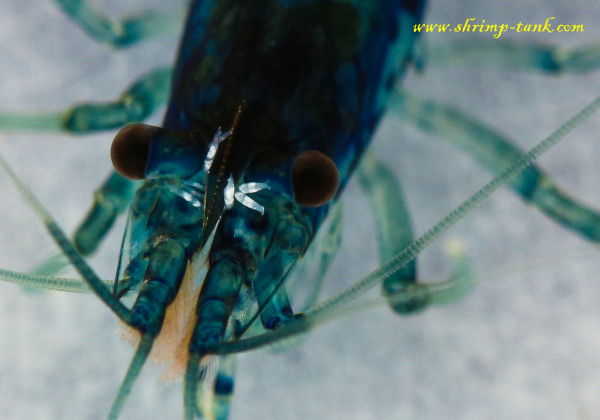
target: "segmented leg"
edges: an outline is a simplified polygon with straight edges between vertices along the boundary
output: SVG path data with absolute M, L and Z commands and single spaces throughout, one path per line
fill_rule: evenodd
M 0 165 L 16 185 L 26 202 L 36 213 L 53 239 L 90 288 L 122 321 L 140 333 L 140 342 L 112 408 L 109 418 L 116 419 L 143 365 L 162 326 L 165 315 L 165 308 L 172 303 L 181 284 L 187 265 L 187 257 L 184 246 L 178 240 L 166 238 L 156 243 L 148 252 L 148 265 L 144 274 L 145 281 L 139 292 L 134 306 L 130 309 L 124 305 L 95 273 L 51 216 L 29 189 L 12 170 L 6 161 L 0 157 Z M 212 306 L 208 304 L 210 313 Z
M 579 125 L 600 109 L 600 97 L 598 97 L 566 123 L 494 178 L 408 246 L 390 260 L 341 292 L 307 311 L 303 319 L 283 326 L 277 330 L 248 338 L 229 342 L 207 342 L 203 348 L 203 354 L 230 354 L 258 348 L 307 332 L 321 324 L 345 315 L 349 312 L 362 309 L 357 303 L 353 308 L 350 304 L 376 285 L 394 274 L 447 231 L 473 209 L 479 205 L 499 188 L 532 164 L 535 159 L 562 140 L 573 128 Z M 417 288 L 407 289 L 394 298 L 395 303 L 409 302 L 416 298 L 431 296 L 433 304 L 446 303 L 463 294 L 465 289 L 472 286 L 467 266 L 461 263 L 448 281 L 435 284 L 422 284 Z
M 91 37 L 100 42 L 118 48 L 128 46 L 142 40 L 166 33 L 174 33 L 180 28 L 184 10 L 178 8 L 167 14 L 163 13 L 149 12 L 120 20 L 114 20 L 96 10 L 86 0 L 54 0 L 61 9 Z
M 109 176 L 94 194 L 93 202 L 84 219 L 76 230 L 73 239 L 73 244 L 80 254 L 86 256 L 93 253 L 111 229 L 117 217 L 125 211 L 132 200 L 139 183 L 125 178 L 116 172 L 112 170 Z M 32 273 L 41 275 L 50 276 L 54 275 L 71 263 L 64 254 L 58 254 L 48 259 L 32 270 Z
M 147 117 L 157 108 L 166 102 L 171 78 L 171 67 L 162 67 L 152 71 L 134 83 L 115 102 L 93 104 L 87 103 L 76 105 L 66 111 L 58 112 L 29 114 L 0 113 L 0 130 L 37 131 L 63 131 L 74 134 L 81 134 L 101 130 L 117 128 L 130 123 L 142 121 Z
M 261 266 L 260 273 L 252 283 L 253 289 L 258 303 L 262 310 L 260 315 L 261 321 L 265 328 L 270 329 L 276 328 L 294 318 L 294 314 L 290 304 L 285 285 L 278 282 L 278 275 L 272 273 L 277 273 L 279 268 L 277 265 L 280 261 L 267 259 Z
M 99 244 L 109 231 L 118 215 L 122 214 L 126 209 L 133 198 L 137 189 L 139 182 L 132 181 L 122 176 L 113 170 L 110 175 L 101 186 L 94 194 L 94 200 L 88 213 L 74 234 L 73 241 L 78 251 L 83 255 L 88 255 L 94 252 Z
M 375 223 L 377 241 L 379 246 L 380 260 L 383 264 L 414 241 L 410 216 L 405 205 L 401 188 L 394 175 L 385 165 L 370 152 L 366 152 L 357 170 L 358 180 L 369 202 Z M 402 267 L 392 276 L 383 280 L 382 287 L 384 296 L 397 295 L 416 283 L 416 261 L 412 260 Z M 424 308 L 427 304 L 427 299 L 422 299 L 390 306 L 394 311 L 400 314 L 410 313 Z
M 237 257 L 245 253 L 229 249 L 211 251 L 209 270 L 204 280 L 196 308 L 197 321 L 192 334 L 189 349 L 189 358 L 185 375 L 184 407 L 186 420 L 193 420 L 198 409 L 197 402 L 198 389 L 200 378 L 200 364 L 203 358 L 209 354 L 206 350 L 208 345 L 219 343 L 224 339 L 226 324 L 235 304 L 240 288 L 246 279 L 247 273 L 243 262 Z
M 374 217 L 377 241 L 379 246 L 380 261 L 383 265 L 411 244 L 414 240 L 411 224 L 410 216 L 405 204 L 401 187 L 394 174 L 386 165 L 371 152 L 367 150 L 357 170 L 357 176 L 362 188 L 368 199 Z M 384 279 L 382 283 L 382 291 L 392 309 L 399 314 L 409 314 L 424 309 L 431 301 L 431 297 L 426 293 L 412 293 L 413 290 L 417 290 L 423 286 L 417 283 L 417 275 L 416 258 L 399 268 L 393 275 Z M 473 282 L 470 278 L 470 270 L 465 258 L 460 252 L 450 256 L 455 258 L 455 267 L 447 282 Z M 468 289 L 461 289 L 461 291 L 444 298 L 444 302 L 461 297 Z M 404 295 L 413 296 L 409 299 L 402 299 L 398 301 L 398 297 Z
M 231 400 L 234 389 L 236 365 L 236 358 L 233 354 L 220 358 L 218 370 L 210 391 L 200 387 L 198 391 L 197 403 L 203 417 L 208 419 L 223 420 L 227 420 L 230 412 Z
M 90 104 L 79 104 L 65 111 L 42 114 L 0 114 L 0 129 L 26 131 L 36 130 L 49 131 L 57 130 L 80 134 L 100 130 L 120 127 L 126 124 L 143 120 L 166 101 L 170 83 L 171 67 L 163 67 L 152 71 L 131 85 L 118 100 L 110 103 Z M 117 216 L 123 212 L 133 197 L 137 184 L 125 178 L 113 171 L 94 195 L 94 201 L 87 215 L 78 228 L 74 236 L 75 247 L 83 256 L 93 252 L 111 228 Z M 68 259 L 62 254 L 44 262 L 33 271 L 37 274 L 52 275 L 68 264 Z
M 32 131 L 32 130 L 53 131 L 57 130 L 80 134 L 94 131 L 120 127 L 126 124 L 143 120 L 166 101 L 170 83 L 171 67 L 163 67 L 152 71 L 131 85 L 118 100 L 110 103 L 90 104 L 79 104 L 65 111 L 42 114 L 0 114 L 0 129 L 7 130 Z M 82 255 L 87 255 L 93 252 L 111 228 L 117 216 L 123 212 L 131 200 L 138 184 L 125 178 L 113 171 L 95 194 L 91 208 L 74 235 L 75 246 Z M 59 255 L 44 262 L 33 271 L 37 274 L 52 275 L 69 263 L 65 257 Z
M 304 311 L 317 303 L 325 279 L 332 262 L 340 249 L 342 239 L 343 203 L 339 200 L 335 205 L 331 212 L 331 222 L 322 240 L 322 246 L 318 269 L 315 275 L 315 283 L 312 287 L 311 291 L 304 304 Z M 301 279 L 304 284 L 304 275 Z M 310 247 L 309 252 L 314 248 Z M 308 255 L 303 258 L 310 258 Z
M 600 43 L 577 47 L 560 47 L 544 44 L 535 44 L 521 43 L 499 40 L 491 40 L 485 41 L 481 40 L 476 42 L 460 42 L 444 45 L 433 45 L 430 52 L 426 57 L 426 64 L 439 65 L 457 64 L 472 66 L 486 66 L 505 67 L 512 70 L 539 71 L 553 74 L 572 73 L 583 73 L 598 69 L 600 65 Z
M 512 144 L 507 138 L 464 114 L 452 107 L 440 104 L 433 101 L 419 99 L 406 93 L 402 93 L 393 98 L 390 109 L 425 131 L 448 141 L 473 156 L 481 165 L 495 173 L 499 173 L 525 154 Z M 514 177 L 508 184 L 526 201 L 530 203 L 557 222 L 594 242 L 600 242 L 600 215 L 594 210 L 589 208 L 570 197 L 558 188 L 549 176 L 533 164 Z

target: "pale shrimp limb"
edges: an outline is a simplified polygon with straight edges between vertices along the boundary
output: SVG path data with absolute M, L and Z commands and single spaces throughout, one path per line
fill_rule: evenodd
M 404 92 L 392 98 L 390 105 L 391 111 L 428 133 L 447 141 L 471 155 L 479 164 L 497 174 L 510 164 L 523 156 L 523 152 L 509 141 L 506 137 L 474 119 L 449 106 L 432 101 L 421 99 Z M 528 203 L 534 206 L 558 223 L 593 242 L 600 243 L 600 214 L 571 197 L 556 186 L 552 179 L 536 165 L 531 165 L 508 180 L 508 185 Z
M 177 241 L 168 239 L 156 244 L 149 257 L 150 261 L 146 274 L 149 279 L 139 293 L 133 309 L 126 307 L 98 277 L 48 212 L 25 184 L 14 172 L 6 161 L 0 156 L 0 165 L 18 189 L 27 204 L 33 210 L 43 223 L 50 235 L 96 295 L 125 323 L 140 332 L 141 340 L 112 407 L 109 418 L 116 419 L 144 363 L 161 328 L 164 317 L 164 310 L 173 300 L 186 267 L 184 247 Z M 160 279 L 154 283 L 152 279 Z
M 576 47 L 560 47 L 551 45 L 489 39 L 485 40 L 457 42 L 446 44 L 432 45 L 425 55 L 425 63 L 437 66 L 452 65 L 458 64 L 460 65 L 505 68 L 513 70 L 541 72 L 555 74 L 582 74 L 600 68 L 600 42 Z
M 167 100 L 172 72 L 171 67 L 160 67 L 149 72 L 136 81 L 126 89 L 118 99 L 112 102 L 100 103 L 84 103 L 76 105 L 64 111 L 57 111 L 45 113 L 16 113 L 4 112 L 0 113 L 0 130 L 27 132 L 36 131 L 53 132 L 60 131 L 72 134 L 82 134 L 102 130 L 117 128 L 130 123 L 142 121 L 160 106 L 164 105 Z
M 57 5 L 86 33 L 92 38 L 101 43 L 107 44 L 112 47 L 117 48 L 126 47 L 149 38 L 166 34 L 176 34 L 181 27 L 184 13 L 182 8 L 175 7 L 167 13 L 149 12 L 119 20 L 112 19 L 103 13 L 94 9 L 86 0 L 53 0 Z
M 204 413 L 205 418 L 219 420 L 226 420 L 229 416 L 231 405 L 231 401 L 235 383 L 236 359 L 236 355 L 228 355 L 220 358 L 217 372 L 214 379 L 211 383 L 203 382 L 198 389 L 196 398 L 200 413 Z
M 125 211 L 133 199 L 140 182 L 130 180 L 122 176 L 115 171 L 111 171 L 108 177 L 98 189 L 94 192 L 92 204 L 85 217 L 75 231 L 72 240 L 75 247 L 81 255 L 86 256 L 93 254 L 112 227 L 117 217 Z M 47 276 L 54 276 L 71 263 L 64 253 L 59 253 L 48 258 L 31 270 L 32 273 Z
M 330 267 L 341 247 L 343 224 L 342 226 L 343 216 L 343 203 L 340 199 L 334 206 L 329 217 L 331 219 L 330 224 L 323 237 L 322 242 L 318 268 L 315 276 L 315 283 L 311 287 L 311 291 L 303 305 L 304 310 L 308 309 L 318 302 L 319 295 Z M 301 275 L 302 283 L 305 283 L 305 276 Z M 292 278 L 297 279 L 296 269 Z M 305 254 L 304 258 L 308 258 Z M 296 293 L 291 293 L 292 296 Z M 313 249 L 312 246 L 309 251 Z
M 432 284 L 421 284 L 416 287 L 407 288 L 403 293 L 398 296 L 380 298 L 348 305 L 346 300 L 343 305 L 327 308 L 325 312 L 313 313 L 309 310 L 303 319 L 289 323 L 275 331 L 267 332 L 235 341 L 229 341 L 217 343 L 210 343 L 206 348 L 207 354 L 228 355 L 249 351 L 278 343 L 308 332 L 326 323 L 341 319 L 361 311 L 367 310 L 383 304 L 392 305 L 406 304 L 416 300 L 424 300 L 430 297 L 434 297 L 433 304 L 442 305 L 453 302 L 462 297 L 473 288 L 471 273 L 466 270 L 467 276 L 463 278 L 461 270 L 456 270 L 447 282 L 443 282 Z M 457 267 L 465 268 L 469 265 L 462 265 L 458 264 Z M 369 277 L 365 276 L 361 281 Z
M 81 255 L 77 251 L 67 236 L 60 227 L 27 186 L 17 175 L 12 169 L 6 160 L 0 156 L 0 166 L 15 185 L 26 203 L 36 214 L 42 222 L 49 234 L 89 286 L 104 303 L 123 321 L 129 325 L 132 321 L 131 311 L 113 296 L 110 290 L 98 276 Z
M 371 151 L 366 151 L 357 170 L 357 177 L 362 189 L 368 200 L 375 225 L 375 231 L 379 249 L 380 262 L 384 263 L 413 242 L 414 238 L 410 215 L 406 206 L 401 187 L 393 172 L 379 159 Z M 402 292 L 406 289 L 414 286 L 417 280 L 417 267 L 415 259 L 403 266 L 393 275 L 383 281 L 382 290 L 384 296 L 392 296 Z M 422 299 L 390 306 L 398 314 L 412 313 L 426 307 L 428 299 Z
M 489 197 L 498 189 L 531 165 L 533 161 L 559 142 L 576 127 L 584 122 L 600 108 L 600 95 L 564 124 L 494 178 L 403 250 L 386 263 L 374 270 L 352 285 L 307 311 L 303 319 L 288 324 L 274 331 L 235 341 L 206 343 L 204 349 L 207 354 L 228 354 L 256 349 L 293 336 L 304 333 L 324 323 L 344 315 L 345 310 L 353 312 L 355 309 L 346 307 L 370 289 L 394 274 L 401 268 L 434 242 L 467 214 Z M 430 296 L 433 304 L 442 303 L 459 296 L 461 292 L 471 288 L 470 279 L 458 276 L 446 282 L 431 284 L 419 284 L 395 297 L 397 303 Z
M 295 315 L 292 309 L 284 282 L 284 278 L 277 282 L 278 278 L 271 272 L 271 267 L 275 267 L 273 271 L 280 268 L 277 260 L 273 259 L 272 261 L 267 260 L 261 268 L 261 275 L 257 275 L 253 280 L 252 286 L 260 309 L 259 310 L 260 321 L 266 329 L 273 329 L 281 325 L 293 320 Z M 292 267 L 288 267 L 286 271 L 289 272 Z
M 73 238 L 73 242 L 78 251 L 83 255 L 88 255 L 93 253 L 109 231 L 113 225 L 116 218 L 126 210 L 133 199 L 138 188 L 142 182 L 129 180 L 115 171 L 111 171 L 108 177 L 98 189 L 94 193 L 93 202 L 85 217 L 74 233 Z
M 0 130 L 9 131 L 42 131 L 46 132 L 63 131 L 73 134 L 82 134 L 93 131 L 117 128 L 129 123 L 143 120 L 166 102 L 169 88 L 172 71 L 171 67 L 162 67 L 148 73 L 125 90 L 118 100 L 113 102 L 103 103 L 87 103 L 76 105 L 65 111 L 27 114 L 9 113 L 0 113 Z M 107 179 L 94 194 L 94 200 L 87 214 L 74 234 L 74 244 L 80 254 L 87 255 L 93 253 L 110 229 L 118 216 L 123 213 L 133 198 L 139 183 L 125 178 L 112 170 Z M 68 264 L 68 260 L 63 256 L 55 256 L 34 269 L 35 273 L 52 275 Z
M 197 319 L 194 326 L 189 346 L 189 357 L 184 377 L 184 419 L 193 420 L 198 410 L 197 402 L 200 368 L 201 361 L 207 354 L 204 349 L 211 344 L 220 342 L 224 339 L 223 320 L 233 309 L 243 281 L 246 276 L 245 268 L 240 265 L 237 261 L 227 255 L 226 251 L 213 256 L 209 269 L 202 285 L 202 290 L 200 294 L 196 308 Z M 220 299 L 215 299 L 214 296 L 220 296 Z

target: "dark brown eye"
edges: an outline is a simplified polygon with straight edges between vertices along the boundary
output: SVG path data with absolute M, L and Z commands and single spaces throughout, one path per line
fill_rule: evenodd
M 121 129 L 114 139 L 111 148 L 111 159 L 115 170 L 125 177 L 130 179 L 137 180 L 145 178 L 145 170 L 148 157 L 152 134 L 156 131 L 156 127 L 143 124 L 132 124 Z
M 331 158 L 319 151 L 312 150 L 303 152 L 296 158 L 292 171 L 292 185 L 297 203 L 303 206 L 310 207 L 318 207 L 328 202 L 334 195 L 337 190 L 339 182 L 339 175 L 335 164 Z

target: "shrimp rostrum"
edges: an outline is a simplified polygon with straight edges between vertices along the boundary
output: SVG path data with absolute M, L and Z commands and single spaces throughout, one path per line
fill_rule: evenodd
M 1 163 L 41 218 L 68 261 L 85 280 L 78 284 L 48 276 L 2 273 L 5 279 L 27 285 L 67 290 L 90 288 L 137 336 L 138 346 L 108 418 L 116 419 L 145 361 L 155 348 L 169 349 L 174 369 L 184 373 L 184 418 L 227 418 L 235 367 L 233 353 L 267 345 L 305 331 L 335 316 L 366 289 L 382 281 L 384 297 L 396 313 L 411 313 L 462 294 L 468 285 L 468 269 L 461 261 L 448 281 L 432 285 L 416 283 L 415 255 L 504 182 L 562 224 L 594 241 L 600 240 L 600 219 L 595 212 L 565 196 L 540 169 L 529 164 L 544 148 L 524 154 L 499 135 L 444 106 L 394 91 L 410 64 L 420 65 L 413 26 L 422 20 L 425 1 L 411 0 L 344 1 L 303 1 L 269 0 L 222 1 L 194 0 L 190 5 L 175 67 L 156 69 L 135 83 L 114 103 L 78 105 L 62 113 L 40 116 L 0 115 L 1 129 L 56 129 L 76 133 L 125 126 L 114 139 L 111 153 L 115 170 L 95 196 L 93 206 L 71 241 L 5 162 Z M 366 149 L 383 114 L 391 108 L 424 129 L 443 135 L 444 127 L 452 126 L 458 145 L 500 176 L 417 241 L 413 241 L 409 218 L 392 173 Z M 293 312 L 285 281 L 306 252 L 331 208 L 332 220 L 327 236 L 339 235 L 339 207 L 335 204 L 354 170 L 373 205 L 382 262 L 391 261 L 331 300 L 315 304 L 321 281 L 316 282 L 305 314 Z M 169 29 L 149 14 L 113 25 L 103 25 L 105 17 L 91 10 L 84 1 L 56 1 L 91 36 L 118 48 Z M 94 251 L 118 215 L 130 208 L 115 280 L 108 285 L 98 278 L 83 257 Z M 166 100 L 168 108 L 161 128 L 139 123 Z M 573 60 L 555 64 L 563 69 L 580 71 L 597 64 L 588 55 L 584 63 Z M 214 377 L 206 374 L 210 355 L 223 355 Z M 595 102 L 575 119 L 577 123 L 599 105 Z M 540 61 L 539 70 L 548 70 L 548 61 Z M 208 391 L 213 402 L 203 404 Z M 557 141 L 564 130 L 543 146 Z

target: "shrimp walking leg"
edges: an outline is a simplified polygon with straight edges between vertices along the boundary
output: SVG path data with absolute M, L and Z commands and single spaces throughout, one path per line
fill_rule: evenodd
M 331 212 L 330 216 L 331 220 L 330 224 L 322 240 L 322 246 L 319 264 L 315 277 L 315 283 L 312 287 L 309 295 L 303 305 L 304 311 L 317 303 L 325 279 L 328 271 L 337 254 L 340 249 L 342 239 L 343 203 L 340 199 L 336 204 Z M 298 276 L 295 271 L 293 279 L 297 279 Z M 305 254 L 304 258 L 308 258 Z M 294 295 L 293 291 L 291 294 Z
M 133 198 L 140 183 L 125 178 L 113 170 L 110 175 L 94 194 L 94 199 L 92 205 L 85 218 L 75 232 L 73 239 L 74 244 L 79 252 L 83 255 L 88 255 L 94 252 L 99 244 L 109 231 L 117 217 L 124 212 Z
M 211 255 L 211 266 L 203 283 L 196 309 L 197 320 L 190 343 L 189 352 L 189 358 L 185 376 L 185 382 L 184 403 L 186 420 L 192 420 L 198 408 L 196 397 L 198 392 L 201 359 L 207 355 L 206 345 L 221 342 L 224 336 L 227 320 L 232 312 L 239 290 L 246 278 L 241 257 L 243 253 L 215 253 Z
M 120 127 L 126 124 L 143 120 L 166 101 L 170 82 L 171 70 L 168 66 L 154 70 L 130 86 L 117 101 L 98 104 L 83 104 L 77 105 L 66 111 L 43 114 L 14 114 L 6 113 L 0 114 L 0 129 L 28 131 L 34 130 L 49 131 L 57 130 L 80 134 L 101 130 Z M 113 224 L 117 216 L 125 210 L 132 199 L 138 184 L 112 171 L 107 179 L 94 195 L 94 201 L 87 215 L 75 233 L 74 240 L 75 247 L 83 256 L 93 253 Z M 58 256 L 44 262 L 33 271 L 38 274 L 53 275 L 68 263 L 64 256 Z
M 180 241 L 175 239 L 163 238 L 155 243 L 147 252 L 148 263 L 144 275 L 144 280 L 134 305 L 131 309 L 122 304 L 113 293 L 97 275 L 77 251 L 75 247 L 60 227 L 30 190 L 12 170 L 6 161 L 0 158 L 0 165 L 18 188 L 26 202 L 36 213 L 53 239 L 96 295 L 125 323 L 138 331 L 141 336 L 140 343 L 111 410 L 109 418 L 116 419 L 151 349 L 156 337 L 160 332 L 164 321 L 166 309 L 174 300 L 186 270 L 187 255 Z
M 117 217 L 125 211 L 133 199 L 136 191 L 139 186 L 139 182 L 129 180 L 113 170 L 102 184 L 94 193 L 92 205 L 73 235 L 73 244 L 79 253 L 84 256 L 93 254 L 111 229 Z M 61 253 L 48 258 L 32 270 L 31 273 L 47 276 L 54 276 L 63 268 L 71 264 L 65 254 Z
M 467 214 L 489 197 L 499 188 L 527 168 L 540 156 L 567 136 L 571 130 L 582 123 L 600 109 L 600 97 L 598 97 L 563 125 L 486 184 L 427 231 L 387 262 L 338 294 L 316 305 L 307 311 L 303 319 L 284 326 L 274 331 L 235 341 L 206 343 L 201 354 L 230 354 L 262 347 L 287 338 L 310 331 L 319 325 L 359 309 L 350 305 L 367 291 L 394 274 L 463 218 Z M 463 294 L 472 286 L 468 265 L 460 263 L 448 281 L 436 284 L 423 284 L 422 288 L 407 289 L 394 298 L 398 301 L 411 301 L 422 293 L 432 296 L 432 304 L 444 304 Z M 196 355 L 196 360 L 200 360 L 200 355 Z
M 198 402 L 198 406 L 204 418 L 219 420 L 226 420 L 229 415 L 231 404 L 231 400 L 234 388 L 235 375 L 236 369 L 236 359 L 235 355 L 230 355 L 220 358 L 218 371 L 209 391 L 203 386 L 199 388 L 197 398 Z
M 156 109 L 166 102 L 169 89 L 171 74 L 171 67 L 161 67 L 150 72 L 134 83 L 114 102 L 102 103 L 82 103 L 64 111 L 44 113 L 0 113 L 0 129 L 18 131 L 62 131 L 74 134 L 82 134 L 102 130 L 117 128 L 130 123 L 142 121 Z
M 381 262 L 387 261 L 411 243 L 414 239 L 409 213 L 404 202 L 402 190 L 393 173 L 371 152 L 366 152 L 357 171 L 358 180 L 369 202 L 375 223 L 376 234 Z M 416 281 L 416 259 L 408 263 L 389 278 L 385 279 L 382 285 L 384 296 L 390 296 L 414 285 Z M 401 314 L 413 312 L 426 306 L 427 302 L 422 300 L 392 306 L 394 311 Z
M 113 225 L 118 216 L 124 212 L 132 200 L 139 183 L 128 179 L 112 170 L 108 177 L 95 192 L 92 204 L 86 215 L 76 230 L 73 236 L 73 244 L 79 253 L 84 256 L 94 253 Z M 47 276 L 54 276 L 71 263 L 63 252 L 62 253 L 49 258 L 33 269 L 31 273 Z
M 369 201 L 374 218 L 380 258 L 382 264 L 386 262 L 402 251 L 414 241 L 414 236 L 412 230 L 410 216 L 405 204 L 401 187 L 392 171 L 379 159 L 371 152 L 366 152 L 357 171 L 358 180 Z M 432 302 L 426 285 L 417 284 L 417 276 L 416 259 L 413 259 L 390 276 L 384 279 L 382 283 L 383 294 L 386 298 L 391 308 L 398 314 L 409 314 L 423 309 Z M 470 275 L 470 271 L 465 258 L 458 252 L 456 256 L 456 265 L 450 277 L 449 282 L 467 281 Z M 407 299 L 397 299 L 404 295 L 413 296 Z M 413 293 L 418 289 L 422 289 L 420 293 Z M 459 292 L 453 299 L 461 296 Z
M 484 167 L 495 173 L 499 173 L 511 164 L 522 157 L 524 153 L 501 134 L 469 117 L 452 107 L 440 104 L 433 101 L 420 99 L 403 92 L 392 99 L 391 109 L 396 113 L 425 131 L 450 142 L 470 154 Z M 564 193 L 537 165 L 531 165 L 513 178 L 508 184 L 515 191 L 527 202 L 533 205 L 557 222 L 594 242 L 600 242 L 600 214 Z
M 174 12 L 168 14 L 149 12 L 119 20 L 113 20 L 106 15 L 96 10 L 86 0 L 54 0 L 57 5 L 86 33 L 96 41 L 107 44 L 112 47 L 119 48 L 128 46 L 148 38 L 167 33 L 174 33 L 180 28 L 183 14 L 177 7 Z

